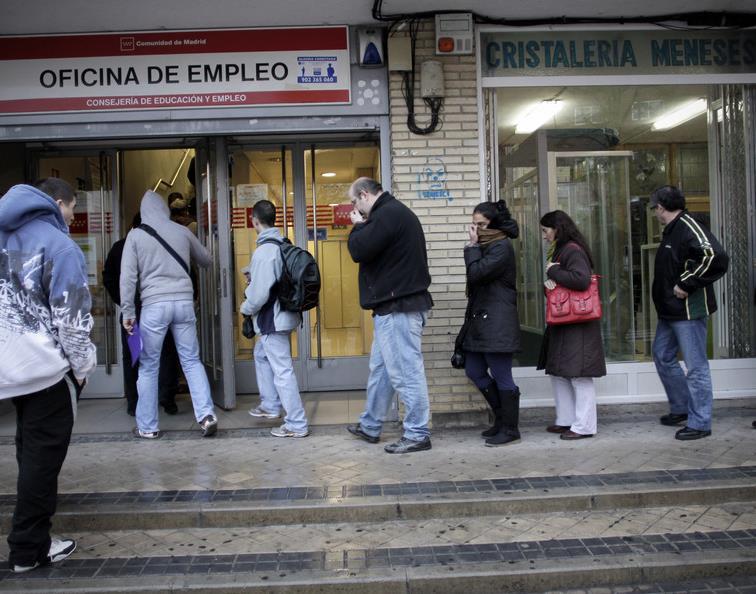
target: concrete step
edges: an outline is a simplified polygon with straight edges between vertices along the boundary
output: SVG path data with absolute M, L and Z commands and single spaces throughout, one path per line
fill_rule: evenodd
M 356 593 L 481 592 L 552 592 L 573 588 L 706 579 L 731 576 L 756 580 L 756 467 L 739 467 L 435 482 L 269 488 L 259 489 L 69 493 L 62 496 L 54 532 L 79 539 L 77 555 L 62 564 L 23 575 L 0 572 L 0 591 L 60 593 L 69 592 L 174 592 L 178 589 L 203 592 L 352 592 Z M 0 496 L 3 523 L 7 526 L 13 496 Z
M 30 574 L 18 575 L 7 572 L 0 573 L 0 590 L 52 594 L 74 592 L 174 592 L 178 590 L 206 592 L 366 593 L 375 594 L 549 592 L 578 588 L 666 581 L 674 583 L 725 576 L 740 576 L 743 581 L 756 583 L 756 530 L 700 533 L 560 539 L 556 540 L 347 550 L 198 555 L 115 557 L 100 559 L 71 559 L 56 567 L 39 569 Z
M 665 470 L 591 475 L 487 479 L 483 480 L 241 489 L 107 492 L 61 494 L 55 521 L 55 528 L 61 532 L 75 531 L 259 526 L 281 524 L 403 520 L 588 510 L 675 505 L 693 505 L 756 500 L 756 465 L 710 469 Z M 0 495 L 0 528 L 7 533 L 10 525 L 14 495 Z

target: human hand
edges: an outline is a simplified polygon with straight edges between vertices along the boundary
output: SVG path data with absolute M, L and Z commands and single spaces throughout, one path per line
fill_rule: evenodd
M 473 245 L 478 244 L 479 239 L 478 236 L 478 229 L 476 225 L 472 224 L 468 226 L 469 243 Z
M 689 293 L 680 288 L 678 285 L 674 285 L 673 292 L 675 296 L 679 299 L 684 299 L 688 297 Z
M 355 208 L 350 211 L 350 219 L 353 225 L 354 224 L 364 222 L 364 219 L 361 213 Z
M 548 290 L 553 290 L 556 286 L 557 285 L 555 281 L 551 279 L 547 279 L 544 283 L 545 288 Z
M 132 335 L 133 333 L 133 329 L 135 320 L 133 319 L 124 319 L 122 324 L 125 330 L 127 331 L 128 335 Z

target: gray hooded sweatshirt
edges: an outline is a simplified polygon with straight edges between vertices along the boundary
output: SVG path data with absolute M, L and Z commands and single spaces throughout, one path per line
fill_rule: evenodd
M 168 251 L 152 236 L 142 229 L 136 228 L 128 233 L 124 248 L 121 265 L 120 284 L 121 306 L 124 319 L 136 319 L 134 299 L 138 288 L 143 307 L 157 302 L 193 300 L 193 288 L 189 275 Z M 170 211 L 164 199 L 159 194 L 148 190 L 143 196 L 140 209 L 142 223 L 150 226 L 167 242 L 184 261 L 188 266 L 192 261 L 205 269 L 212 262 L 209 253 L 188 228 L 170 220 Z

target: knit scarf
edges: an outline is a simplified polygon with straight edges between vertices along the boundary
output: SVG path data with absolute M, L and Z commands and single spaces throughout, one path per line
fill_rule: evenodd
M 552 241 L 547 251 L 547 262 L 549 262 L 553 261 L 554 254 L 556 250 L 557 244 L 556 246 L 556 241 Z
M 478 241 L 479 245 L 484 246 L 496 241 L 507 238 L 507 235 L 503 231 L 496 229 L 478 229 L 477 233 L 478 237 Z

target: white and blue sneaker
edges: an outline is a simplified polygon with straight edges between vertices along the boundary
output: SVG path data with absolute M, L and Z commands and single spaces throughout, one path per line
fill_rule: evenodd
M 42 564 L 38 561 L 31 565 L 26 566 L 22 565 L 13 565 L 11 570 L 15 573 L 24 573 L 45 565 L 57 563 L 66 559 L 76 550 L 76 541 L 73 539 L 52 539 L 45 563 Z

